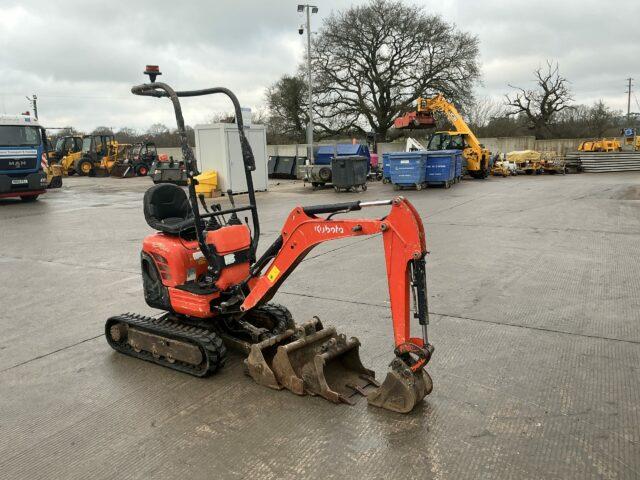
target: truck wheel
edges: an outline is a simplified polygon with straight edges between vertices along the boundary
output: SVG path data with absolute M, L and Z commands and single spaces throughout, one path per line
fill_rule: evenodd
M 27 203 L 33 202 L 36 201 L 39 196 L 40 195 L 32 195 L 28 196 L 20 196 L 21 201 Z
M 367 185 L 365 184 L 361 186 L 362 190 L 362 191 L 366 191 L 367 189 Z
M 415 189 L 416 187 L 417 192 L 418 191 L 422 190 L 423 186 L 422 188 L 422 184 L 416 184 Z

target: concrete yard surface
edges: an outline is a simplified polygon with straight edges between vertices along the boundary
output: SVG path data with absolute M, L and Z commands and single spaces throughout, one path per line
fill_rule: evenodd
M 47 192 L 37 203 L 0 200 L 0 446 L 0 479 L 25 479 L 402 478 L 471 479 L 640 478 L 640 173 L 495 178 L 465 181 L 450 188 L 400 192 L 412 201 L 424 219 L 428 242 L 427 281 L 431 316 L 430 335 L 436 349 L 428 370 L 434 379 L 434 392 L 408 416 L 368 407 L 364 399 L 354 406 L 330 404 L 327 400 L 263 388 L 244 375 L 240 355 L 231 355 L 224 369 L 210 378 L 198 379 L 113 352 L 103 337 L 106 317 L 123 312 L 158 313 L 144 303 L 138 264 L 142 238 L 151 232 L 142 214 L 142 198 L 150 179 L 65 178 L 63 190 Z M 376 236 L 328 243 L 316 248 L 288 279 L 274 300 L 289 307 L 298 323 L 317 315 L 326 323 L 362 341 L 362 361 L 384 379 L 393 348 L 382 240 Z M 337 194 L 329 189 L 314 192 L 298 182 L 281 182 L 257 196 L 262 223 L 262 250 L 275 239 L 289 211 L 295 206 L 396 196 L 390 185 L 371 183 L 367 192 Z M 383 216 L 385 207 L 354 212 L 351 216 Z

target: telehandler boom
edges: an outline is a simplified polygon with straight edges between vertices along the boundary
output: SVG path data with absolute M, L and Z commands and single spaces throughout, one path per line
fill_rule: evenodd
M 486 178 L 489 173 L 489 161 L 491 154 L 478 140 L 453 104 L 445 99 L 443 95 L 439 94 L 432 98 L 418 97 L 417 102 L 417 107 L 416 111 L 422 119 L 421 124 L 424 129 L 435 125 L 435 121 L 427 122 L 426 118 L 433 118 L 432 114 L 437 111 L 444 114 L 455 130 L 449 131 L 437 131 L 431 136 L 426 150 L 461 149 L 466 162 L 466 168 L 469 175 L 475 178 Z M 394 127 L 398 129 L 412 128 L 416 125 L 406 121 L 411 115 L 415 116 L 414 111 L 395 120 Z

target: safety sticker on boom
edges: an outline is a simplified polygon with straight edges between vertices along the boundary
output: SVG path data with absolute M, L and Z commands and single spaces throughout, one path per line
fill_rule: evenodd
M 275 265 L 268 271 L 267 276 L 268 280 L 272 283 L 277 279 L 280 273 L 280 270 Z

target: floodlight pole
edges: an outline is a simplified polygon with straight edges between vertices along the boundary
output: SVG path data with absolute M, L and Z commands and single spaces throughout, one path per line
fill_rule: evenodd
M 308 91 L 307 108 L 308 106 L 308 120 L 306 133 L 307 153 L 307 164 L 314 164 L 313 143 L 313 130 L 314 126 L 313 117 L 313 99 L 312 101 L 313 85 L 311 59 L 311 20 L 310 22 L 311 13 L 317 13 L 318 9 L 316 5 L 302 4 L 298 4 L 298 12 L 302 12 L 303 9 L 306 10 L 306 22 L 307 44 L 307 69 Z
M 33 93 L 32 97 L 28 97 L 28 95 L 26 98 L 30 103 L 34 112 L 34 117 L 37 121 L 38 120 L 37 101 L 37 95 Z
M 313 118 L 312 95 L 312 84 L 311 57 L 311 38 L 310 15 L 310 8 L 308 4 L 306 7 L 307 49 L 308 85 L 308 115 L 309 119 L 307 127 L 308 159 L 309 158 L 311 164 L 314 164 L 313 145 Z

